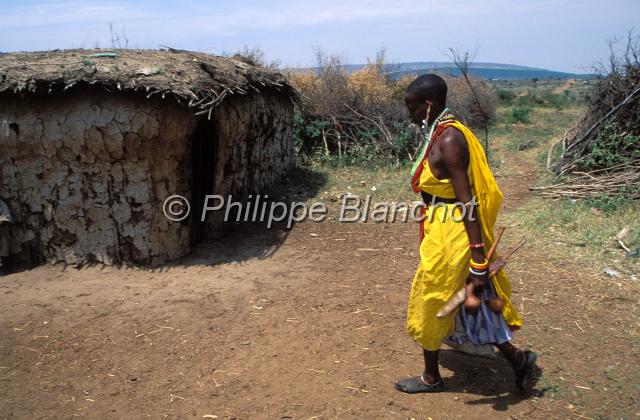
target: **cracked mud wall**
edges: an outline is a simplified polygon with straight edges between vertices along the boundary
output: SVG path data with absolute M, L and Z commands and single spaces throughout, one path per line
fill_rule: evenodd
M 276 95 L 252 95 L 250 96 L 235 96 L 225 101 L 214 113 L 213 117 L 218 133 L 218 164 L 216 168 L 214 189 L 223 194 L 234 192 L 238 194 L 261 193 L 265 187 L 274 183 L 293 165 L 294 161 L 292 138 L 293 106 L 290 100 Z
M 15 219 L 0 229 L 0 258 L 9 256 L 24 262 L 62 262 L 73 265 L 95 262 L 109 264 L 128 262 L 156 265 L 178 258 L 189 252 L 189 229 L 194 213 L 183 222 L 168 222 L 162 211 L 162 204 L 169 195 L 180 194 L 191 200 L 191 136 L 198 122 L 193 113 L 169 100 L 153 99 L 95 89 L 79 89 L 60 96 L 19 100 L 9 96 L 0 97 L 0 197 L 6 202 Z M 212 117 L 217 135 L 216 156 L 211 157 L 214 180 L 212 194 L 242 196 L 260 192 L 278 180 L 293 164 L 292 128 L 293 106 L 289 99 L 279 95 L 263 94 L 230 97 L 214 110 Z M 219 212 L 208 217 L 206 237 L 213 237 L 223 220 Z
M 241 201 L 251 194 L 265 194 L 269 187 L 280 180 L 294 165 L 294 156 L 292 136 L 293 118 L 293 104 L 289 98 L 275 94 L 250 95 L 234 96 L 225 100 L 213 113 L 212 118 L 216 127 L 218 141 L 213 193 L 225 196 L 232 194 L 234 201 Z M 215 237 L 222 222 L 223 212 L 207 213 L 207 238 Z
M 193 115 L 170 101 L 146 100 L 142 97 L 85 89 L 58 96 L 19 101 L 4 97 L 0 99 L 0 197 L 6 202 L 14 216 L 14 222 L 8 226 L 9 237 L 1 251 L 23 261 L 34 262 L 63 262 L 75 265 L 93 262 L 109 264 L 127 261 L 153 264 L 176 258 L 188 252 L 188 228 L 181 224 L 169 223 L 162 214 L 161 201 L 172 191 L 188 191 L 190 178 L 185 159 L 189 136 L 195 123 Z

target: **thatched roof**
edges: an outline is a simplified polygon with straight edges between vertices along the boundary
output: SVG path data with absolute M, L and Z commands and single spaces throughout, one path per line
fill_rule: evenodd
M 167 96 L 172 94 L 179 103 L 194 109 L 198 115 L 208 113 L 228 95 L 244 94 L 266 90 L 277 91 L 292 98 L 298 97 L 296 92 L 279 72 L 249 64 L 240 58 L 229 58 L 180 50 L 169 49 L 163 50 L 59 50 L 40 52 L 22 52 L 0 55 L 0 94 L 30 95 L 63 92 L 76 86 L 89 85 L 99 86 L 111 91 L 123 91 L 144 93 L 148 98 L 156 95 Z

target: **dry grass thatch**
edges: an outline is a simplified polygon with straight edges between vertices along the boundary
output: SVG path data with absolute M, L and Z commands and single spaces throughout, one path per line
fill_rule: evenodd
M 209 113 L 229 95 L 255 93 L 265 90 L 275 91 L 296 99 L 297 92 L 278 71 L 252 65 L 239 58 L 229 58 L 169 48 L 165 50 L 59 50 L 40 52 L 27 52 L 11 53 L 0 56 L 0 94 L 29 95 L 62 92 L 77 86 L 95 85 L 110 90 L 144 93 L 146 97 L 171 95 L 181 104 L 195 110 L 197 115 Z

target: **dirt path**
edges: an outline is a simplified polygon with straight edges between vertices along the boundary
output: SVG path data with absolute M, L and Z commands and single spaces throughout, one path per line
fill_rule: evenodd
M 568 79 L 564 84 L 553 89 L 552 93 L 557 94 L 562 94 L 567 90 L 571 88 L 578 81 L 575 79 Z
M 283 238 L 256 227 L 199 247 L 192 257 L 163 270 L 88 268 L 79 270 L 45 267 L 0 277 L 0 416 L 39 418 L 141 418 L 311 418 L 564 418 L 606 413 L 632 417 L 637 396 L 637 345 L 619 328 L 638 328 L 638 324 L 622 322 L 638 301 L 615 288 L 607 289 L 598 277 L 576 276 L 576 263 L 548 256 L 547 238 L 532 238 L 524 259 L 541 262 L 534 266 L 515 259 L 509 271 L 514 287 L 514 301 L 526 320 L 524 330 L 516 336 L 516 344 L 538 350 L 544 375 L 533 398 L 522 400 L 514 392 L 511 373 L 505 361 L 474 358 L 444 349 L 441 359 L 447 391 L 436 395 L 407 396 L 393 390 L 393 381 L 419 372 L 422 352 L 405 334 L 405 313 L 410 284 L 417 262 L 417 226 L 409 224 L 300 223 Z M 507 176 L 499 178 L 510 210 L 530 200 L 527 187 L 536 174 L 534 168 L 515 157 Z M 521 238 L 515 234 L 505 237 L 505 249 Z

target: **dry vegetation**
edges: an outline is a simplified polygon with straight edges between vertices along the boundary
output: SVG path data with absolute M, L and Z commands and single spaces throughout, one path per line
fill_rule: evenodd
M 640 38 L 630 33 L 625 44 L 620 51 L 618 42 L 610 42 L 611 53 L 608 63 L 599 65 L 597 69 L 601 76 L 587 97 L 587 108 L 581 120 L 549 149 L 548 164 L 557 174 L 556 181 L 565 175 L 574 175 L 551 186 L 536 188 L 544 195 L 555 197 L 561 196 L 575 198 L 596 197 L 604 195 L 619 195 L 636 199 L 640 197 Z
M 295 139 L 299 157 L 303 162 L 326 161 L 367 164 L 381 162 L 398 164 L 413 159 L 418 144 L 414 129 L 410 128 L 403 100 L 405 90 L 414 77 L 409 76 L 396 80 L 391 79 L 386 71 L 384 49 L 378 53 L 375 60 L 370 60 L 363 69 L 350 73 L 346 70 L 341 59 L 334 55 L 328 55 L 318 48 L 315 52 L 317 67 L 306 71 L 289 71 L 287 75 L 291 84 L 300 91 L 302 99 L 296 116 Z M 450 90 L 449 104 L 459 118 L 471 125 L 478 122 L 477 118 L 479 105 L 464 79 L 450 77 L 447 81 Z M 495 95 L 490 87 L 481 80 L 472 78 L 471 82 L 483 108 L 488 109 L 490 118 L 495 114 Z
M 0 57 L 0 94 L 32 95 L 67 91 L 75 86 L 99 86 L 111 91 L 144 94 L 147 99 L 154 97 L 172 97 L 180 104 L 188 106 L 197 115 L 205 115 L 210 118 L 212 110 L 230 95 L 242 95 L 269 89 L 295 98 L 296 93 L 281 74 L 271 68 L 255 67 L 237 59 L 229 59 L 206 54 L 168 48 L 161 50 L 120 49 L 110 50 L 58 50 L 45 52 L 17 53 L 6 54 Z

